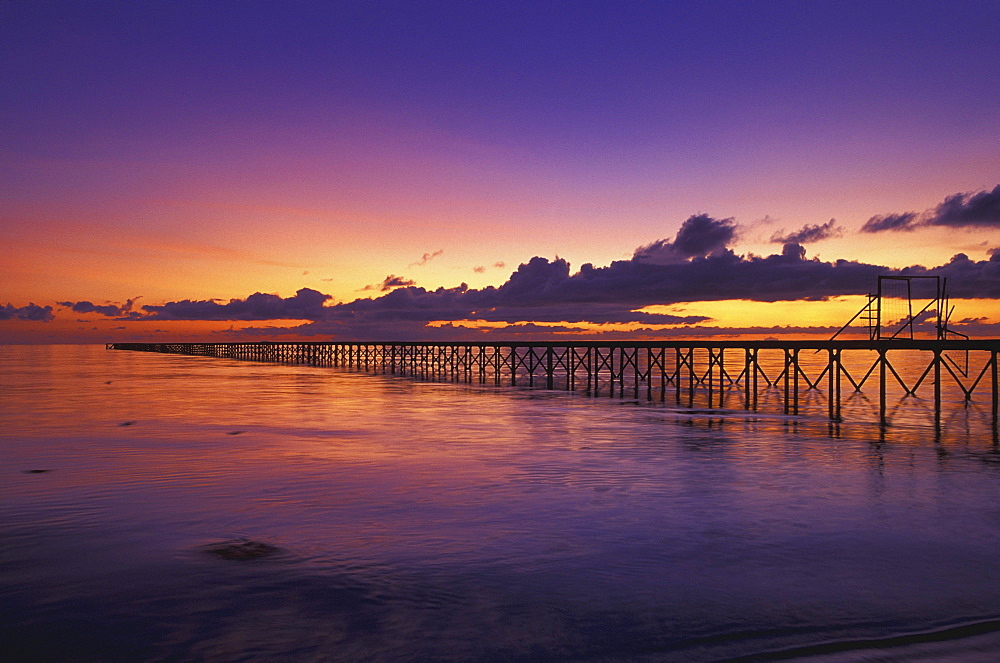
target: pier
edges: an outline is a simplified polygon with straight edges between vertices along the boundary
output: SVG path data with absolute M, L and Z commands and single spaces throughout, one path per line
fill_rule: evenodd
M 878 339 L 870 340 L 808 340 L 601 342 L 342 342 L 110 343 L 108 349 L 178 354 L 339 368 L 422 380 L 574 391 L 593 397 L 626 398 L 665 403 L 708 411 L 735 410 L 776 412 L 791 416 L 820 413 L 831 422 L 845 421 L 845 402 L 858 397 L 870 404 L 872 416 L 883 426 L 891 425 L 895 406 L 908 399 L 919 399 L 932 411 L 934 426 L 941 428 L 943 403 L 975 404 L 985 409 L 996 439 L 1000 406 L 1000 339 Z

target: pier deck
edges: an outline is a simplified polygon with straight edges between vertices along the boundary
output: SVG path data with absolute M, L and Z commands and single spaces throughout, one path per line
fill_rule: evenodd
M 948 393 L 967 403 L 974 400 L 989 402 L 989 416 L 996 437 L 1000 407 L 1000 339 L 975 340 L 885 339 L 881 340 L 810 340 L 595 342 L 540 341 L 498 342 L 344 342 L 110 343 L 107 348 L 344 368 L 419 379 L 580 391 L 589 395 L 673 402 L 680 406 L 759 411 L 762 393 L 777 391 L 782 414 L 798 416 L 804 397 L 821 395 L 825 400 L 825 414 L 833 423 L 844 420 L 844 395 L 864 392 L 878 396 L 877 419 L 882 426 L 890 425 L 889 400 L 894 397 L 927 399 L 933 404 L 935 426 L 941 426 L 942 403 Z

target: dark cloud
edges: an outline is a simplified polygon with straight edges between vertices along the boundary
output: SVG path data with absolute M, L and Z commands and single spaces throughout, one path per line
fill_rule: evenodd
M 521 265 L 498 290 L 499 301 L 522 306 L 531 306 L 540 303 L 548 303 L 559 299 L 558 291 L 569 278 L 570 266 L 564 259 L 558 258 L 551 262 L 544 258 L 534 257 L 527 263 Z
M 824 299 L 837 296 L 866 294 L 872 290 L 879 274 L 946 276 L 953 297 L 1000 297 L 1000 252 L 994 252 L 990 260 L 977 262 L 960 253 L 945 265 L 932 269 L 916 266 L 900 270 L 846 260 L 827 262 L 808 258 L 802 244 L 786 243 L 779 254 L 767 256 L 738 256 L 728 250 L 680 263 L 662 264 L 645 262 L 641 257 L 618 261 L 601 268 L 586 263 L 574 274 L 566 260 L 536 257 L 518 267 L 503 286 L 471 289 L 466 285 L 430 290 L 414 286 L 399 286 L 374 299 L 364 298 L 325 307 L 330 296 L 306 288 L 287 299 L 259 293 L 224 303 L 215 300 L 170 302 L 161 306 L 143 306 L 143 314 L 132 312 L 137 319 L 226 320 L 304 319 L 311 322 L 294 328 L 294 333 L 345 339 L 408 340 L 445 338 L 447 330 L 475 328 L 477 334 L 499 334 L 495 327 L 537 322 L 552 334 L 553 326 L 616 323 L 671 326 L 689 331 L 711 320 L 703 316 L 643 313 L 646 306 L 729 299 L 767 302 Z M 249 335 L 269 333 L 261 330 L 245 332 Z M 455 338 L 467 338 L 464 331 Z
M 80 301 L 78 302 L 64 301 L 62 302 L 57 302 L 58 305 L 68 307 L 73 311 L 77 313 L 96 313 L 110 317 L 122 315 L 122 307 L 113 304 L 103 305 L 96 305 L 89 301 Z
M 946 277 L 949 295 L 956 298 L 1000 298 L 1000 258 L 995 254 L 987 261 L 973 261 L 965 253 L 958 253 L 947 264 L 931 269 L 918 266 L 902 269 L 899 273 L 905 275 L 934 275 Z
M 843 232 L 841 228 L 836 226 L 836 220 L 832 218 L 829 222 L 822 224 L 804 225 L 799 231 L 785 235 L 776 232 L 769 240 L 773 243 L 790 244 L 788 243 L 803 244 L 815 242 L 834 237 L 838 237 L 842 236 Z
M 736 226 L 733 219 L 715 219 L 705 214 L 692 215 L 682 224 L 673 241 L 660 240 L 639 248 L 634 253 L 633 260 L 653 264 L 668 264 L 679 263 L 695 258 L 700 258 L 718 254 L 724 251 L 736 236 Z
M 860 230 L 863 233 L 876 233 L 886 231 L 914 231 L 919 225 L 919 215 L 914 212 L 906 212 L 904 213 L 873 216 L 864 224 Z
M 691 331 L 711 321 L 703 316 L 647 313 L 641 310 L 649 306 L 723 300 L 744 300 L 766 302 L 813 300 L 872 292 L 879 275 L 947 276 L 952 297 L 1000 297 L 1000 251 L 990 251 L 991 259 L 977 262 L 960 253 L 945 265 L 930 269 L 917 265 L 896 271 L 880 265 L 844 260 L 828 262 L 808 258 L 802 242 L 786 241 L 779 254 L 738 256 L 726 245 L 734 239 L 737 227 L 731 219 L 718 220 L 706 215 L 690 216 L 672 241 L 661 241 L 638 248 L 631 258 L 600 267 L 587 263 L 574 273 L 566 259 L 535 257 L 519 266 L 502 285 L 471 289 L 465 284 L 430 291 L 401 276 L 389 275 L 377 288 L 383 295 L 328 306 L 331 296 L 305 288 L 289 299 L 257 293 L 245 299 L 172 302 L 127 313 L 128 319 L 221 320 L 258 320 L 297 319 L 310 321 L 291 330 L 297 334 L 361 340 L 409 340 L 446 338 L 449 332 L 462 339 L 477 334 L 500 334 L 497 328 L 527 333 L 523 323 L 540 323 L 531 333 L 552 333 L 556 327 L 618 323 L 638 324 L 648 331 L 657 326 Z M 810 226 L 782 238 L 810 240 L 836 229 L 833 220 L 826 224 Z M 282 333 L 272 330 L 239 331 L 249 336 Z M 76 302 L 74 306 L 97 307 L 89 302 Z
M 975 226 L 1000 228 L 1000 184 L 991 191 L 983 191 L 976 193 L 967 193 L 957 194 L 947 197 L 933 212 L 927 220 L 927 224 L 932 225 L 955 226 Z
M 432 253 L 424 253 L 419 261 L 414 262 L 409 264 L 409 267 L 422 266 L 426 264 L 431 260 L 443 254 L 445 250 L 441 249 L 436 251 Z
M 921 227 L 932 226 L 967 227 L 985 227 L 1000 228 L 1000 184 L 991 191 L 984 191 L 969 193 L 960 193 L 949 196 L 935 208 L 920 214 L 913 212 L 890 214 L 871 217 L 859 231 L 865 233 L 874 233 L 886 231 L 911 231 Z
M 96 305 L 91 302 L 86 300 L 77 302 L 67 301 L 56 302 L 60 306 L 68 307 L 73 311 L 77 313 L 95 313 L 109 317 L 121 317 L 121 316 L 134 318 L 142 316 L 137 312 L 133 311 L 134 302 L 140 297 L 129 299 L 122 305 L 110 303 L 103 305 Z
M 417 282 L 403 277 L 390 274 L 390 275 L 385 278 L 382 283 L 374 285 L 368 285 L 363 288 L 363 290 L 377 290 L 383 292 L 387 292 L 396 288 L 413 286 Z
M 140 319 L 175 320 L 253 320 L 298 319 L 315 320 L 324 318 L 326 309 L 323 304 L 333 297 L 308 288 L 302 288 L 293 297 L 283 298 L 272 294 L 256 293 L 244 299 L 232 299 L 224 304 L 217 300 L 208 300 L 171 302 L 160 306 L 146 305 L 142 307 L 145 312 Z
M 0 320 L 18 319 L 22 320 L 48 322 L 54 319 L 53 310 L 51 306 L 38 306 L 32 303 L 22 307 L 15 307 L 9 303 L 4 306 L 0 306 Z
M 879 274 L 947 275 L 953 297 L 1000 297 L 1000 258 L 975 263 L 961 253 L 947 264 L 931 270 L 917 265 L 903 270 L 845 260 L 826 262 L 807 258 L 804 246 L 788 242 L 777 255 L 740 257 L 728 251 L 673 264 L 647 263 L 642 257 L 614 262 L 605 268 L 586 264 L 573 275 L 566 260 L 536 257 L 519 267 L 500 288 L 469 289 L 465 286 L 431 291 L 414 287 L 400 288 L 378 299 L 364 299 L 327 308 L 327 320 L 308 325 L 311 333 L 326 333 L 356 338 L 413 339 L 428 335 L 427 321 L 483 320 L 487 322 L 614 323 L 635 322 L 646 324 L 682 325 L 707 322 L 700 316 L 656 315 L 637 311 L 649 305 L 731 299 L 740 299 L 765 302 L 826 299 L 834 296 L 866 294 L 872 290 Z
M 791 242 L 783 247 L 782 253 L 766 257 L 739 257 L 727 251 L 681 263 L 663 264 L 645 262 L 641 257 L 615 262 L 605 268 L 586 264 L 573 275 L 566 260 L 536 257 L 521 265 L 500 288 L 469 289 L 466 285 L 429 291 L 418 287 L 402 287 L 375 299 L 362 299 L 325 308 L 326 316 L 297 330 L 305 334 L 329 334 L 339 338 L 410 340 L 440 333 L 425 325 L 430 322 L 482 321 L 492 323 L 538 322 L 575 324 L 636 323 L 655 325 L 694 325 L 709 321 L 705 317 L 646 313 L 638 310 L 650 305 L 728 299 L 774 301 L 825 298 L 838 295 L 867 293 L 884 267 L 847 261 L 831 263 L 805 259 L 805 248 Z

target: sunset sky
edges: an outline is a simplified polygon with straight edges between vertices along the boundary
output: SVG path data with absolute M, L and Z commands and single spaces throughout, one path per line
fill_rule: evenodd
M 855 313 L 881 273 L 949 276 L 957 327 L 977 336 L 1000 336 L 1000 3 L 987 0 L 947 2 L 83 2 L 0 0 L 0 342 L 93 342 L 137 340 L 516 338 L 563 332 L 595 338 L 831 333 Z

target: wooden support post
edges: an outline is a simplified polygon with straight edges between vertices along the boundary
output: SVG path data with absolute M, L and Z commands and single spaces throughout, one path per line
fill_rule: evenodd
M 744 349 L 744 368 L 743 372 L 744 388 L 744 409 L 748 410 L 752 410 L 751 404 L 750 393 L 754 372 L 752 367 L 751 358 L 753 349 L 748 347 Z
M 839 357 L 840 349 L 829 348 L 828 353 L 827 373 L 828 381 L 828 417 L 831 421 L 840 422 L 840 401 L 839 384 L 840 372 Z
M 675 358 L 674 369 L 675 397 L 677 406 L 681 404 L 681 383 L 682 375 L 681 371 L 682 361 L 682 357 L 680 348 L 675 348 L 674 353 L 674 360 Z
M 695 349 L 692 347 L 688 349 L 688 407 L 694 407 L 694 399 L 696 378 L 695 363 Z
M 784 352 L 784 361 L 783 382 L 784 392 L 783 413 L 786 415 L 790 414 L 790 381 L 791 359 L 791 350 L 785 347 Z
M 725 408 L 725 396 L 726 392 L 725 387 L 724 380 L 728 375 L 725 369 L 725 348 L 719 348 L 718 353 L 718 360 L 717 364 L 719 369 L 719 395 L 718 406 L 721 410 Z
M 516 386 L 516 374 L 517 364 L 516 362 L 517 358 L 516 347 L 512 346 L 509 349 L 509 363 L 511 374 L 511 385 L 512 387 Z
M 941 364 L 942 358 L 940 350 L 934 350 L 934 416 L 935 428 L 940 434 L 941 418 L 941 400 L 942 396 L 941 371 Z
M 886 378 L 887 372 L 887 361 L 885 349 L 878 349 L 879 359 L 879 420 L 880 426 L 885 427 L 887 424 L 886 406 L 887 400 L 887 382 Z
M 554 350 L 551 345 L 546 347 L 545 359 L 546 367 L 546 388 L 551 391 L 554 387 L 554 359 L 553 354 Z
M 634 393 L 633 398 L 637 401 L 639 398 L 639 393 L 640 373 L 638 364 L 639 362 L 639 347 L 632 347 L 632 359 L 634 382 Z
M 652 348 L 647 347 L 645 356 L 646 368 L 647 400 L 650 403 L 653 399 L 652 392 L 653 372 L 654 360 Z
M 601 365 L 607 366 L 609 375 L 609 397 L 613 397 L 614 391 L 614 376 L 613 359 L 614 357 L 613 348 L 608 348 L 608 353 L 602 361 L 599 348 L 598 350 L 597 359 L 598 360 L 596 377 L 599 384 Z
M 1000 422 L 998 422 L 998 413 L 1000 413 L 1000 368 L 998 368 L 998 356 L 1000 352 L 994 349 L 991 353 L 992 375 L 991 383 L 992 393 L 992 404 L 991 402 L 992 418 L 991 416 L 994 438 L 995 442 L 997 439 L 998 427 L 1000 427 Z
M 567 347 L 564 349 L 567 365 L 567 391 L 571 391 L 575 390 L 576 384 L 576 365 L 577 359 L 575 347 Z
M 799 377 L 800 373 L 799 362 L 799 349 L 796 348 L 792 350 L 793 376 L 793 415 L 799 415 Z
M 707 348 L 707 384 L 708 408 L 711 409 L 714 403 L 714 389 L 713 370 L 715 358 L 713 348 Z
M 660 347 L 659 352 L 660 386 L 660 402 L 665 402 L 666 376 L 666 350 Z

